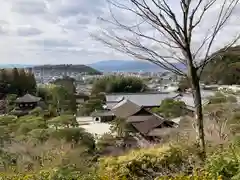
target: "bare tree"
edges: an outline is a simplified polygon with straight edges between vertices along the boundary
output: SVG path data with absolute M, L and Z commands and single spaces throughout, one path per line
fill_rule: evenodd
M 230 133 L 229 125 L 231 120 L 232 120 L 232 115 L 234 111 L 234 107 L 232 107 L 233 105 L 232 105 L 228 103 L 221 103 L 219 104 L 211 104 L 206 107 L 206 113 L 207 117 L 205 118 L 210 122 L 208 125 L 208 129 L 212 131 L 213 134 L 213 132 L 217 133 L 219 140 L 224 141 L 229 137 Z
M 101 18 L 104 24 L 108 23 L 108 27 L 103 29 L 99 34 L 93 34 L 94 38 L 100 41 L 109 47 L 131 56 L 137 59 L 151 62 L 166 70 L 187 78 L 191 84 L 195 107 L 198 141 L 204 157 L 205 155 L 205 146 L 201 97 L 199 81 L 203 69 L 208 63 L 222 52 L 226 51 L 238 41 L 240 35 L 236 36 L 227 43 L 216 53 L 212 53 L 214 43 L 217 37 L 229 21 L 234 11 L 239 4 L 239 0 L 151 0 L 107 0 L 111 15 L 111 21 L 105 18 Z M 216 19 L 211 22 L 212 24 L 200 41 L 196 41 L 196 34 L 200 32 L 203 24 L 206 20 L 207 14 L 217 15 Z M 116 16 L 116 8 L 126 13 L 121 15 L 131 18 L 135 17 L 137 23 L 129 25 L 120 21 Z M 182 70 L 175 63 L 180 63 L 186 67 L 187 71 Z M 146 32 L 146 27 L 153 30 L 151 34 Z M 179 4 L 179 9 L 174 8 Z M 171 4 L 175 1 L 175 5 Z
M 234 103 L 230 102 L 222 103 L 223 102 L 216 104 L 211 104 L 207 105 L 204 109 L 205 121 L 207 127 L 206 128 L 206 136 L 208 136 L 209 140 L 211 140 L 216 143 L 224 143 L 231 142 L 232 138 L 233 138 L 240 132 L 239 129 L 239 113 L 240 107 L 238 103 Z

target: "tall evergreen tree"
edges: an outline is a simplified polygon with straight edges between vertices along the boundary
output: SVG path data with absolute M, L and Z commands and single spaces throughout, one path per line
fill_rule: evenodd
M 12 94 L 19 94 L 19 84 L 20 86 L 19 82 L 19 79 L 20 75 L 19 77 L 19 72 L 17 68 L 13 68 L 15 69 L 12 69 L 12 83 L 11 84 Z
M 26 85 L 28 81 L 26 77 L 26 73 L 24 69 L 19 69 L 19 95 L 23 95 L 27 92 Z
M 28 72 L 27 74 L 26 72 L 26 77 L 28 80 L 27 87 L 27 91 L 30 93 L 36 93 L 36 88 L 37 84 L 36 86 L 36 80 L 34 74 L 32 72 Z
M 0 74 L 0 98 L 4 97 L 8 91 L 9 83 L 7 82 L 8 76 L 7 78 L 7 73 L 6 69 L 1 69 Z

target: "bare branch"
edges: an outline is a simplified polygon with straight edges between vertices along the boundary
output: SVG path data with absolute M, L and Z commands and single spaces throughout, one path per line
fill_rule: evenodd
M 204 69 L 204 68 L 206 65 L 217 57 L 220 56 L 221 58 L 221 55 L 228 51 L 232 46 L 233 48 L 234 43 L 235 45 L 236 43 L 240 38 L 240 34 L 235 38 L 234 39 L 234 40 L 225 46 L 225 47 L 211 55 L 212 56 L 206 57 L 206 59 L 205 60 L 201 62 L 201 63 L 198 67 L 199 70 L 200 68 L 199 75 L 200 77 L 202 73 Z
M 190 62 L 198 68 L 201 68 L 210 61 L 209 55 L 211 51 L 213 43 L 218 35 L 230 17 L 233 11 L 239 3 L 239 0 L 223 0 L 219 12 L 218 18 L 216 19 L 216 23 L 209 33 L 203 40 L 196 52 L 191 52 L 192 38 L 194 30 L 202 21 L 205 15 L 214 5 L 218 3 L 218 0 L 195 0 L 195 7 L 192 0 L 180 0 L 180 5 L 183 17 L 183 25 L 179 22 L 174 11 L 166 0 L 154 0 L 150 1 L 146 0 L 129 0 L 132 6 L 128 6 L 112 0 L 107 0 L 109 4 L 116 8 L 128 11 L 136 15 L 142 21 L 132 26 L 120 23 L 114 15 L 113 11 L 110 9 L 113 21 L 105 21 L 127 32 L 133 34 L 136 38 L 154 43 L 158 46 L 164 48 L 176 61 L 188 66 L 189 62 L 185 60 L 190 58 L 190 61 L 194 61 L 197 56 L 203 48 L 207 47 L 202 61 L 206 62 L 197 66 L 196 62 Z M 142 32 L 141 27 L 144 23 L 149 25 L 160 34 L 159 38 L 154 36 L 148 35 Z M 160 54 L 148 47 L 137 45 L 138 52 L 142 46 L 142 50 L 146 52 L 146 49 L 151 50 L 151 54 Z M 129 52 L 135 46 L 131 43 L 131 48 L 127 48 Z M 182 52 L 182 54 L 185 59 L 179 56 L 177 52 Z M 162 59 L 158 56 L 160 63 L 165 63 Z M 118 40 L 123 39 L 118 36 Z M 159 10 L 154 10 L 155 8 Z
M 169 62 L 169 59 L 173 59 L 173 57 L 171 56 L 165 56 L 161 55 L 147 47 L 141 44 L 140 41 L 135 40 L 135 41 L 129 39 L 125 39 L 118 37 L 116 37 L 106 34 L 106 32 L 104 36 L 107 37 L 107 36 L 112 39 L 114 39 L 114 43 L 109 41 L 104 40 L 103 38 L 99 38 L 98 36 L 94 36 L 94 38 L 100 41 L 106 45 L 115 49 L 123 53 L 125 53 L 133 56 L 136 58 L 143 60 L 147 60 L 155 64 L 156 64 L 162 68 L 173 72 L 179 75 L 184 76 L 184 72 L 178 68 L 172 63 Z M 130 47 L 135 48 L 135 51 L 131 51 Z
M 236 6 L 238 1 L 236 1 L 236 2 L 232 8 L 231 7 L 234 2 L 234 0 L 230 3 L 225 12 L 224 9 L 228 0 L 224 0 L 223 4 L 222 4 L 220 12 L 215 26 L 214 30 L 212 34 L 212 38 L 211 38 L 207 48 L 206 53 L 204 59 L 205 62 L 209 55 L 209 53 L 210 51 L 213 43 L 216 37 L 219 32 L 223 27 L 223 26 L 229 18 L 233 10 Z M 229 13 L 227 12 L 230 11 Z

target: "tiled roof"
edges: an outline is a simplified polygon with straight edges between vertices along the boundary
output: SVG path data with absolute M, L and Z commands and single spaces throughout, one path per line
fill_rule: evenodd
M 125 99 L 127 99 L 136 104 L 139 106 L 147 107 L 158 106 L 161 104 L 161 101 L 167 98 L 173 98 L 179 95 L 176 93 L 117 93 L 115 94 L 106 94 L 106 100 L 107 104 L 119 102 L 124 98 Z
M 119 103 L 117 102 L 113 102 L 111 103 L 107 103 L 106 106 L 107 109 L 111 109 Z
M 147 120 L 151 118 L 153 116 L 151 115 L 141 115 L 143 116 L 139 115 L 135 115 L 137 116 L 132 116 L 128 117 L 126 121 L 127 123 L 142 122 Z
M 136 122 L 130 123 L 142 134 L 146 134 L 148 133 L 153 129 L 159 126 L 165 121 L 164 119 L 160 119 L 160 118 L 154 115 L 150 116 L 144 121 L 140 122 Z
M 158 128 L 151 130 L 147 135 L 149 136 L 162 137 L 170 134 L 174 132 L 175 130 L 176 132 L 176 128 Z
M 21 97 L 17 98 L 16 102 L 19 103 L 28 103 L 29 101 L 29 103 L 33 102 L 37 102 L 41 100 L 41 98 L 39 97 L 34 96 L 30 94 L 27 94 Z
M 123 118 L 126 118 L 135 114 L 141 110 L 142 110 L 142 107 L 141 107 L 134 103 L 128 100 L 124 100 L 122 101 L 115 106 L 113 107 L 112 111 L 115 115 L 115 116 Z
M 174 99 L 177 99 L 184 102 L 187 106 L 187 107 L 191 109 L 191 107 L 194 111 L 195 104 L 194 106 L 194 101 L 193 97 L 191 93 L 186 93 L 184 94 L 180 95 L 182 96 L 178 96 Z M 201 90 L 202 104 L 203 105 L 204 105 L 208 104 L 209 100 L 208 101 L 208 97 L 214 95 L 214 91 L 205 90 Z

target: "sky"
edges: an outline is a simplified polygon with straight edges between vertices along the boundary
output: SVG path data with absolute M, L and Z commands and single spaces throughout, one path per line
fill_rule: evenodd
M 98 32 L 103 26 L 99 21 L 99 17 L 110 18 L 109 7 L 105 0 L 0 0 L 0 64 L 57 64 L 61 63 L 74 64 L 88 64 L 103 60 L 126 59 L 131 59 L 130 57 L 113 50 L 105 47 L 99 42 L 93 39 L 90 34 Z M 114 10 L 114 12 L 121 21 L 129 24 L 136 21 L 136 17 L 121 10 Z M 235 19 L 235 26 L 230 26 L 222 36 L 221 40 L 224 40 L 226 34 L 233 34 L 233 29 L 236 30 L 240 26 L 236 22 L 238 22 L 235 17 L 239 17 L 240 11 L 236 11 L 234 14 Z M 173 8 L 178 12 L 179 5 L 176 4 L 177 0 L 169 0 Z M 203 26 L 207 26 L 214 21 L 214 16 L 209 16 L 206 21 L 208 23 Z M 146 26 L 143 32 L 147 34 L 152 32 L 152 27 Z M 201 39 L 202 30 L 195 36 L 199 39 Z M 104 25 L 105 28 L 109 26 Z

